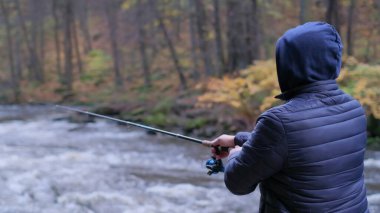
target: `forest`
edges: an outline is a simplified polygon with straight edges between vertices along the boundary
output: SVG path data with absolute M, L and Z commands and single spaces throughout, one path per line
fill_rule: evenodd
M 275 71 L 274 52 L 277 39 L 288 29 L 309 21 L 325 21 L 335 26 L 344 43 L 343 65 L 339 82 L 341 88 L 359 100 L 365 108 L 368 116 L 369 145 L 380 146 L 380 28 L 380 0 L 0 0 L 0 57 L 0 104 L 35 104 L 60 103 L 92 107 L 93 111 L 164 128 L 175 129 L 202 137 L 213 137 L 218 134 L 253 128 L 257 116 L 267 109 L 281 103 L 272 98 L 280 92 Z

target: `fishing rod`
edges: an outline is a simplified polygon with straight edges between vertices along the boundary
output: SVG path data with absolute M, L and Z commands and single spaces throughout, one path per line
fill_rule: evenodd
M 75 108 L 61 105 L 56 105 L 56 107 L 64 110 L 71 111 L 83 114 L 91 115 L 92 116 L 109 120 L 137 127 L 151 131 L 178 138 L 195 143 L 200 144 L 204 144 L 202 140 L 187 136 L 181 134 L 175 133 L 160 129 L 145 125 L 129 121 L 119 119 L 108 116 L 103 115 Z M 216 159 L 216 158 L 212 156 L 212 158 L 206 161 L 206 167 L 208 170 L 207 174 L 209 175 L 224 171 L 224 167 L 222 162 L 221 159 Z M 223 147 L 217 146 L 219 147 L 214 147 L 215 149 L 216 154 L 220 154 L 220 152 L 224 151 L 228 151 L 228 147 Z

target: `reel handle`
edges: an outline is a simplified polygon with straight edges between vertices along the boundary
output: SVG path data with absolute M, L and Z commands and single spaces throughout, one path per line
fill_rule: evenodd
M 221 152 L 228 152 L 230 147 L 215 146 L 213 147 L 215 150 L 215 154 L 219 155 Z

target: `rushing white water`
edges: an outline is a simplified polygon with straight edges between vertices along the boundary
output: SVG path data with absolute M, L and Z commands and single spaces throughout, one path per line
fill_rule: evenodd
M 131 130 L 103 121 L 86 124 L 77 124 L 58 119 L 64 115 L 53 113 L 42 114 L 38 110 L 28 109 L 32 116 L 25 120 L 8 120 L 0 123 L 0 212 L 129 212 L 251 212 L 258 204 L 259 195 L 255 193 L 248 196 L 238 197 L 230 194 L 224 187 L 222 174 L 209 177 L 202 165 L 209 156 L 209 150 L 199 145 L 171 139 L 163 136 L 148 136 L 143 132 L 136 129 Z M 18 118 L 17 109 L 7 109 L 0 113 L 3 118 Z
M 222 174 L 207 176 L 203 163 L 209 156 L 209 150 L 199 145 L 169 138 L 164 136 L 150 136 L 137 129 L 122 127 L 100 120 L 95 123 L 81 124 L 71 123 L 61 119 L 64 115 L 43 107 L 0 107 L 0 118 L 6 118 L 0 125 L 0 213 L 5 212 L 13 213 L 24 212 L 69 213 L 105 212 L 109 213 L 130 212 L 254 212 L 258 210 L 259 196 L 258 191 L 246 196 L 233 196 L 224 186 Z M 372 212 L 380 212 L 380 157 L 375 153 L 371 153 L 365 162 L 366 170 L 366 179 L 369 189 L 368 199 Z

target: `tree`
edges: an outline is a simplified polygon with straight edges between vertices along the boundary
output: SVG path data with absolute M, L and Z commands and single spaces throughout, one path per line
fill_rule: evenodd
M 1 11 L 4 17 L 4 22 L 6 30 L 6 36 L 9 63 L 11 80 L 11 86 L 13 91 L 14 99 L 17 102 L 19 99 L 20 92 L 19 87 L 19 83 L 16 72 L 14 61 L 14 53 L 12 33 L 11 31 L 12 29 L 9 18 L 9 11 L 4 1 L 0 1 L 0 5 Z
M 228 68 L 230 72 L 247 67 L 250 62 L 250 58 L 247 51 L 250 46 L 249 44 L 247 48 L 246 20 L 246 16 L 245 5 L 246 1 L 236 0 L 227 0 L 227 27 L 228 49 Z
M 301 24 L 305 23 L 307 18 L 306 19 L 306 14 L 308 14 L 308 0 L 300 0 L 300 8 L 299 19 L 299 23 Z
M 207 39 L 207 34 L 205 22 L 206 22 L 206 16 L 203 3 L 201 0 L 194 0 L 195 2 L 196 14 L 196 27 L 198 35 L 199 43 L 199 47 L 204 65 L 205 70 L 207 75 L 209 76 L 214 74 L 214 68 L 212 62 L 212 58 L 210 57 L 209 50 L 209 45 Z
M 351 56 L 352 54 L 353 56 L 353 38 L 352 31 L 354 19 L 355 2 L 357 2 L 354 0 L 350 0 L 350 4 L 348 10 L 348 17 L 347 34 L 347 55 Z
M 73 75 L 73 71 L 72 54 L 73 56 L 72 47 L 72 28 L 71 26 L 73 22 L 72 9 L 72 0 L 65 0 L 63 9 L 64 9 L 63 15 L 64 27 L 64 54 L 65 58 L 64 71 L 65 69 L 64 76 L 64 84 L 66 88 L 67 93 L 70 94 L 72 93 Z
M 249 24 L 247 27 L 249 42 L 248 41 L 249 46 L 246 46 L 250 49 L 248 51 L 249 63 L 252 63 L 253 60 L 259 59 L 260 55 L 259 51 L 260 41 L 260 27 L 259 8 L 258 1 L 256 0 L 251 0 L 251 5 L 249 8 L 252 10 L 248 10 L 248 17 L 247 15 L 248 23 Z
M 199 57 L 197 51 L 198 44 L 196 31 L 195 26 L 195 13 L 194 0 L 188 0 L 189 6 L 188 4 L 189 12 L 189 24 L 190 42 L 191 42 L 190 46 L 191 50 L 190 55 L 191 53 L 192 67 L 192 77 L 196 80 L 198 80 L 200 76 L 199 71 Z
M 28 64 L 29 70 L 29 75 L 30 79 L 37 81 L 41 83 L 43 82 L 43 78 L 41 64 L 40 58 L 38 56 L 35 40 L 36 39 L 30 39 L 29 32 L 27 29 L 25 21 L 20 5 L 19 0 L 14 0 L 18 16 L 20 21 L 20 25 L 22 32 L 23 36 L 23 40 L 25 41 L 28 51 L 29 55 L 29 60 Z M 35 29 L 32 30 L 35 31 Z
M 143 15 L 145 11 L 145 5 L 143 4 L 143 0 L 138 1 L 138 2 L 136 14 L 138 33 L 138 38 L 139 48 L 141 59 L 141 64 L 143 69 L 144 79 L 144 83 L 146 87 L 147 87 L 151 86 L 150 73 L 147 54 L 146 53 L 146 40 L 145 23 Z
M 44 46 L 45 42 L 44 19 L 45 5 L 43 1 L 44 0 L 32 0 L 28 2 L 30 2 L 31 14 L 31 19 L 32 25 L 30 31 L 31 29 L 31 42 L 33 49 L 35 49 L 36 58 L 38 58 L 39 62 L 39 66 L 36 73 L 37 74 L 36 79 L 38 81 L 42 83 L 44 82 L 44 61 L 45 53 L 44 49 L 45 45 Z
M 224 57 L 224 51 L 222 39 L 221 25 L 220 22 L 220 4 L 219 0 L 213 0 L 214 12 L 214 25 L 213 23 L 214 28 L 215 38 L 216 52 L 218 69 L 220 74 L 228 73 L 227 72 L 226 65 Z
M 88 1 L 86 0 L 78 0 L 79 8 L 80 9 L 78 15 L 79 19 L 80 29 L 84 37 L 84 44 L 85 42 L 84 50 L 86 54 L 90 52 L 92 49 L 92 41 L 90 31 L 88 24 Z
M 340 27 L 339 10 L 339 1 L 337 0 L 328 0 L 328 6 L 326 12 L 326 22 L 327 22 L 333 25 L 336 29 L 339 34 L 340 32 Z
M 176 70 L 180 81 L 180 85 L 181 89 L 187 89 L 187 83 L 185 77 L 183 73 L 183 69 L 179 61 L 178 55 L 172 42 L 168 32 L 162 16 L 160 12 L 157 8 L 157 6 L 154 1 L 155 0 L 151 0 L 149 1 L 152 7 L 153 12 L 158 20 L 160 30 L 162 31 L 165 40 L 170 52 L 174 66 Z
M 60 29 L 60 24 L 59 19 L 60 21 L 59 14 L 58 1 L 52 1 L 52 12 L 54 24 L 54 41 L 55 45 L 56 61 L 56 71 L 59 78 L 60 80 L 62 77 L 62 70 L 61 59 L 60 55 L 61 49 L 59 33 Z
M 117 13 L 119 8 L 119 4 L 118 1 L 109 1 L 105 0 L 104 3 L 104 7 L 106 12 L 107 22 L 108 23 L 110 40 L 111 47 L 113 59 L 114 80 L 116 87 L 120 87 L 119 88 L 123 86 L 123 82 L 120 69 L 121 64 L 120 63 L 120 53 L 117 36 L 118 30 L 118 24 Z
M 72 25 L 73 39 L 74 48 L 75 52 L 77 65 L 79 73 L 79 74 L 83 74 L 83 68 L 81 56 L 79 46 L 78 38 L 78 34 L 76 28 L 75 21 Z M 75 20 L 75 13 L 73 9 L 73 20 Z

